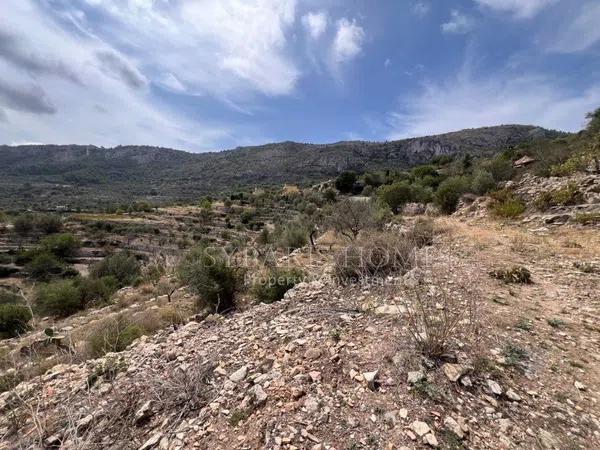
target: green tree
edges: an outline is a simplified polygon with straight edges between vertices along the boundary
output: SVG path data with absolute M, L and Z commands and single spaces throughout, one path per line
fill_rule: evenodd
M 338 176 L 335 181 L 335 186 L 340 192 L 345 193 L 350 193 L 353 191 L 355 184 L 357 180 L 357 176 L 355 172 L 351 171 L 345 171 Z
M 413 192 L 410 184 L 404 180 L 400 182 L 396 182 L 390 185 L 386 185 L 382 186 L 377 190 L 377 194 L 381 201 L 388 205 L 394 214 L 397 214 L 405 204 L 413 200 Z

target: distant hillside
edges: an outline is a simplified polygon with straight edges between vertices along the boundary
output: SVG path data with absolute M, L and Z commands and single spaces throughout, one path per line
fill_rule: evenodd
M 540 139 L 558 137 L 561 133 L 531 126 L 504 125 L 500 126 L 465 130 L 441 135 L 386 142 L 349 141 L 322 145 L 286 142 L 239 148 L 221 152 L 195 154 L 171 149 L 142 146 L 121 146 L 113 148 L 72 145 L 48 145 L 0 146 L 0 208 L 27 207 L 42 209 L 63 205 L 70 207 L 91 207 L 142 200 L 158 203 L 195 199 L 202 195 L 226 192 L 253 185 L 312 182 L 334 176 L 345 170 L 361 171 L 382 168 L 405 168 L 426 162 L 435 156 L 469 153 L 475 156 L 487 156 L 505 148 Z

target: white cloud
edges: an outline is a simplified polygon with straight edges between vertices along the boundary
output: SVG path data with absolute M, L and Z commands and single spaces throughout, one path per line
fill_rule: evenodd
M 600 3 L 590 3 L 585 3 L 574 19 L 569 20 L 567 24 L 556 32 L 548 50 L 559 53 L 570 53 L 583 51 L 588 49 L 600 41 Z
M 327 13 L 323 11 L 317 12 L 310 12 L 303 16 L 301 20 L 304 27 L 311 38 L 316 40 L 320 38 L 327 29 L 328 21 L 328 17 Z
M 517 18 L 521 19 L 530 18 L 538 14 L 541 10 L 550 5 L 557 2 L 559 0 L 473 0 L 481 5 L 497 11 L 511 13 Z
M 2 35 L 14 36 L 20 47 L 19 54 L 14 52 L 9 55 L 0 52 L 0 71 L 1 75 L 0 108 L 4 113 L 0 126 L 0 133 L 4 142 L 38 142 L 94 144 L 110 146 L 129 143 L 174 146 L 186 149 L 214 149 L 217 142 L 232 133 L 231 128 L 222 124 L 206 122 L 199 124 L 170 112 L 166 106 L 153 104 L 145 87 L 147 81 L 133 62 L 100 40 L 69 33 L 52 21 L 31 0 L 24 0 L 4 5 L 4 13 L 11 18 L 10 24 L 0 24 Z
M 418 16 L 422 17 L 428 15 L 431 10 L 431 5 L 428 1 L 422 0 L 418 0 L 413 3 L 413 4 L 411 8 L 412 12 Z
M 390 58 L 386 58 L 386 60 L 384 62 L 384 67 L 389 67 L 392 63 L 391 59 Z
M 555 80 L 542 76 L 531 76 L 518 78 L 511 76 L 492 79 L 474 79 L 466 72 L 444 83 L 427 83 L 419 94 L 413 97 L 403 99 L 397 111 L 390 113 L 388 118 L 391 129 L 387 139 L 395 139 L 436 134 L 468 128 L 506 124 L 528 124 L 569 131 L 578 131 L 584 127 L 586 113 L 595 109 L 600 102 L 600 83 L 579 92 L 572 92 L 565 89 Z
M 118 47 L 132 49 L 144 63 L 159 73 L 169 73 L 176 77 L 188 93 L 213 96 L 230 101 L 236 101 L 257 93 L 272 96 L 292 94 L 301 73 L 290 54 L 288 36 L 295 21 L 296 0 L 182 0 L 175 2 L 140 0 L 91 0 L 97 10 L 112 19 L 101 23 L 82 24 Z
M 465 34 L 469 32 L 473 29 L 474 25 L 474 21 L 473 19 L 457 10 L 451 10 L 451 17 L 449 21 L 441 25 L 441 28 L 444 33 Z
M 356 24 L 355 19 L 350 22 L 347 18 L 342 18 L 337 23 L 337 32 L 332 47 L 332 60 L 334 64 L 340 64 L 355 58 L 361 53 L 363 42 L 365 38 L 365 33 L 362 27 Z

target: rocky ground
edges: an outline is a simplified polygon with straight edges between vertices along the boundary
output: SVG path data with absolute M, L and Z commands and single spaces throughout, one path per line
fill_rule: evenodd
M 225 317 L 215 316 L 137 340 L 129 350 L 77 365 L 60 365 L 0 396 L 0 448 L 157 449 L 213 448 L 218 449 L 296 449 L 507 448 L 583 449 L 600 448 L 600 256 L 600 232 L 590 227 L 527 228 L 527 224 L 509 225 L 478 218 L 437 220 L 443 230 L 432 247 L 421 250 L 418 268 L 384 286 L 339 286 L 327 278 L 299 285 L 274 305 L 259 305 Z M 457 295 L 467 291 L 477 300 L 477 320 L 461 321 L 465 327 L 480 324 L 477 339 L 458 333 L 445 357 L 432 360 L 422 357 L 411 338 L 406 311 L 406 297 L 397 285 L 417 279 L 441 286 Z M 489 271 L 523 265 L 531 271 L 533 284 L 506 284 L 489 276 Z M 330 273 L 327 258 L 318 258 L 319 274 Z

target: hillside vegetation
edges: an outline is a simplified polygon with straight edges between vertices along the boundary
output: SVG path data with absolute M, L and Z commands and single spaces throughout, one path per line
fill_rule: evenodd
M 227 193 L 251 186 L 314 182 L 333 177 L 345 170 L 363 171 L 377 169 L 405 168 L 424 163 L 436 156 L 462 154 L 468 153 L 476 157 L 489 156 L 501 150 L 541 139 L 559 136 L 564 134 L 530 126 L 508 125 L 466 130 L 435 136 L 387 142 L 370 142 L 354 141 L 320 145 L 286 142 L 241 148 L 222 152 L 196 154 L 163 148 L 132 146 L 109 148 L 69 145 L 0 146 L 0 208 L 31 207 L 35 209 L 53 209 L 58 206 L 92 208 L 104 208 L 138 201 L 159 204 L 193 200 L 202 195 Z

